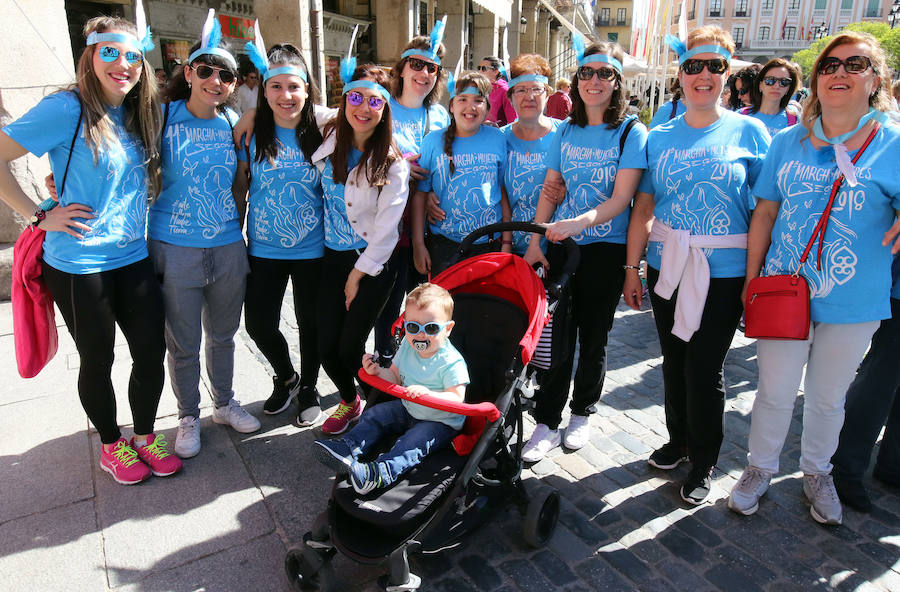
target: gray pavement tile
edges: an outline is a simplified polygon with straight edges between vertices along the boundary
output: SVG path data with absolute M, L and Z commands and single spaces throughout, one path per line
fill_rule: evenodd
M 249 541 L 274 531 L 275 525 L 263 502 L 263 497 L 248 474 L 227 433 L 232 429 L 201 420 L 203 449 L 198 456 L 186 460 L 184 472 L 167 478 L 155 478 L 136 486 L 120 486 L 99 469 L 95 470 L 98 519 L 104 534 L 104 543 L 112 587 L 129 583 Z M 175 417 L 158 422 L 166 431 L 168 442 L 174 442 Z M 144 545 L 140 553 L 135 553 L 132 548 L 135 532 L 140 532 L 143 540 L 155 542 L 151 545 Z M 99 455 L 100 437 L 93 435 L 93 447 L 95 454 Z
M 757 592 L 763 590 L 760 586 L 746 577 L 743 571 L 732 565 L 725 563 L 720 563 L 707 570 L 704 576 L 721 590 L 731 592 Z
M 501 565 L 502 570 L 510 577 L 521 592 L 543 592 L 556 586 L 558 583 L 548 579 L 527 559 L 513 559 L 503 562 Z
M 634 554 L 631 550 L 624 547 L 618 543 L 611 543 L 603 547 L 597 554 L 603 558 L 619 572 L 634 582 L 642 588 L 649 589 L 650 582 L 653 578 L 653 574 L 646 563 Z
M 568 566 L 566 562 L 569 558 L 564 559 L 549 550 L 542 550 L 531 557 L 530 560 L 537 569 L 557 588 L 576 581 L 577 577 Z
M 0 416 L 0 500 L 0 523 L 23 516 L 91 498 L 94 493 L 91 477 L 92 462 L 87 427 L 87 421 L 77 396 L 67 393 L 2 405 Z
M 464 555 L 457 560 L 457 564 L 478 589 L 489 591 L 499 587 L 503 583 L 503 579 L 498 571 L 485 560 L 485 555 L 480 554 L 478 555 Z
M 107 589 L 101 533 L 97 529 L 93 503 L 88 500 L 35 514 L 0 525 L 0 573 L 2 577 L 2 588 L 9 591 L 79 590 L 102 591 Z
M 14 338 L 12 334 L 0 336 L 0 376 L 4 377 L 4 388 L 0 390 L 0 406 L 8 404 L 62 394 L 69 394 L 77 401 L 76 385 L 77 381 L 77 372 L 67 369 L 66 353 L 74 351 L 74 346 L 65 330 L 59 334 L 60 343 L 58 353 L 37 376 L 29 379 L 21 378 L 18 372 L 15 356 Z
M 594 556 L 576 565 L 575 570 L 581 577 L 589 583 L 591 589 L 599 592 L 602 591 L 630 591 L 634 589 L 634 584 L 626 581 L 622 576 L 617 573 L 603 557 L 598 556 Z

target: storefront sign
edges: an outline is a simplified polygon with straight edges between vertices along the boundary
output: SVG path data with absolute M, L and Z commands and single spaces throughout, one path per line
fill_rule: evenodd
M 245 40 L 253 40 L 255 37 L 253 20 L 239 17 L 223 15 L 218 15 L 223 36 Z

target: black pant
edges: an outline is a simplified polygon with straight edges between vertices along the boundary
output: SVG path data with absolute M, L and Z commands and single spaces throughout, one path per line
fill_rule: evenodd
M 356 397 L 354 378 L 360 368 L 366 340 L 392 289 L 397 273 L 396 251 L 378 276 L 364 275 L 360 282 L 358 292 L 349 309 L 345 307 L 344 290 L 348 276 L 359 256 L 355 250 L 345 251 L 336 251 L 326 248 L 324 256 L 318 303 L 319 351 L 323 368 L 337 387 L 344 402 L 351 403 Z
M 572 414 L 586 416 L 593 412 L 592 408 L 600 399 L 606 371 L 606 346 L 624 281 L 625 245 L 601 242 L 580 246 L 580 263 L 569 285 L 579 344 L 579 361 L 574 380 L 574 389 L 570 407 Z M 536 421 L 554 429 L 558 427 L 568 395 L 575 355 L 568 355 L 564 361 L 539 376 L 540 394 L 536 401 L 534 416 Z M 547 255 L 551 270 L 558 271 L 565 259 L 563 246 L 550 244 Z M 568 331 L 569 342 L 562 351 L 573 352 L 577 333 L 574 328 Z M 559 314 L 554 320 L 554 331 L 558 329 L 555 321 L 564 317 Z
M 458 248 L 461 244 L 441 235 L 433 234 L 430 235 L 428 249 L 431 262 L 431 272 L 432 278 L 450 267 L 453 260 Z M 473 244 L 468 256 L 478 255 L 490 252 L 495 252 L 500 250 L 500 241 L 496 240 L 491 240 L 485 243 Z
M 677 289 L 671 300 L 664 300 L 653 291 L 659 277 L 659 271 L 648 267 L 648 286 L 663 357 L 662 369 L 664 378 L 666 423 L 671 444 L 686 447 L 694 468 L 704 470 L 716 464 L 723 437 L 723 420 L 725 397 L 723 382 L 723 365 L 743 310 L 740 296 L 744 281 L 744 277 L 711 279 L 700 325 L 688 343 L 671 334 L 678 295 Z
M 397 276 L 387 301 L 375 324 L 375 349 L 380 355 L 392 357 L 396 349 L 394 340 L 391 334 L 391 327 L 398 317 L 407 291 L 412 289 L 408 287 L 409 270 L 412 259 L 410 246 L 397 246 L 395 254 L 397 265 Z
M 148 434 L 153 432 L 155 417 L 164 381 L 163 357 L 165 353 L 164 330 L 164 307 L 161 291 L 150 258 L 120 268 L 92 274 L 69 274 L 43 263 L 43 277 L 74 341 L 80 357 L 78 384 L 79 397 L 86 414 L 97 430 L 104 444 L 111 444 L 122 437 L 116 419 L 116 400 L 111 378 L 111 370 L 114 358 L 115 326 L 119 325 L 127 342 L 132 359 L 132 369 L 128 389 L 135 434 Z
M 322 259 L 270 259 L 249 256 L 250 273 L 248 277 L 245 301 L 245 325 L 248 333 L 272 366 L 278 379 L 282 381 L 289 380 L 295 372 L 284 335 L 279 330 L 280 314 L 288 279 L 292 282 L 294 309 L 299 332 L 301 359 L 301 384 L 305 387 L 315 387 L 318 379 L 319 361 L 317 329 L 317 297 L 321 274 Z

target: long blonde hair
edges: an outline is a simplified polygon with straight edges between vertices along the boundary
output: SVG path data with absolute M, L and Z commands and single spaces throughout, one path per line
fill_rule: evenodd
M 144 59 L 138 82 L 126 96 L 123 103 L 126 114 L 125 123 L 127 131 L 137 136 L 144 150 L 151 192 L 157 195 L 160 186 L 158 145 L 161 122 L 157 86 L 152 66 Z M 90 147 L 96 164 L 101 148 L 110 148 L 120 143 L 115 125 L 110 116 L 101 85 L 93 66 L 93 57 L 97 45 L 86 46 L 77 64 L 77 82 L 68 90 L 78 92 L 82 104 L 83 120 L 82 127 L 86 144 Z M 129 21 L 115 17 L 99 16 L 86 21 L 83 31 L 85 38 L 93 31 L 100 33 L 112 30 L 119 30 L 137 36 L 136 27 Z

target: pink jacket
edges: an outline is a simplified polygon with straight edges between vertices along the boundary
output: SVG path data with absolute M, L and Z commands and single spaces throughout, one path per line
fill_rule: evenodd
M 511 123 L 517 119 L 517 115 L 507 95 L 508 86 L 506 81 L 503 77 L 499 77 L 492 85 L 492 90 L 489 97 L 490 107 L 490 111 L 487 118 L 487 122 L 495 122 L 501 126 Z

